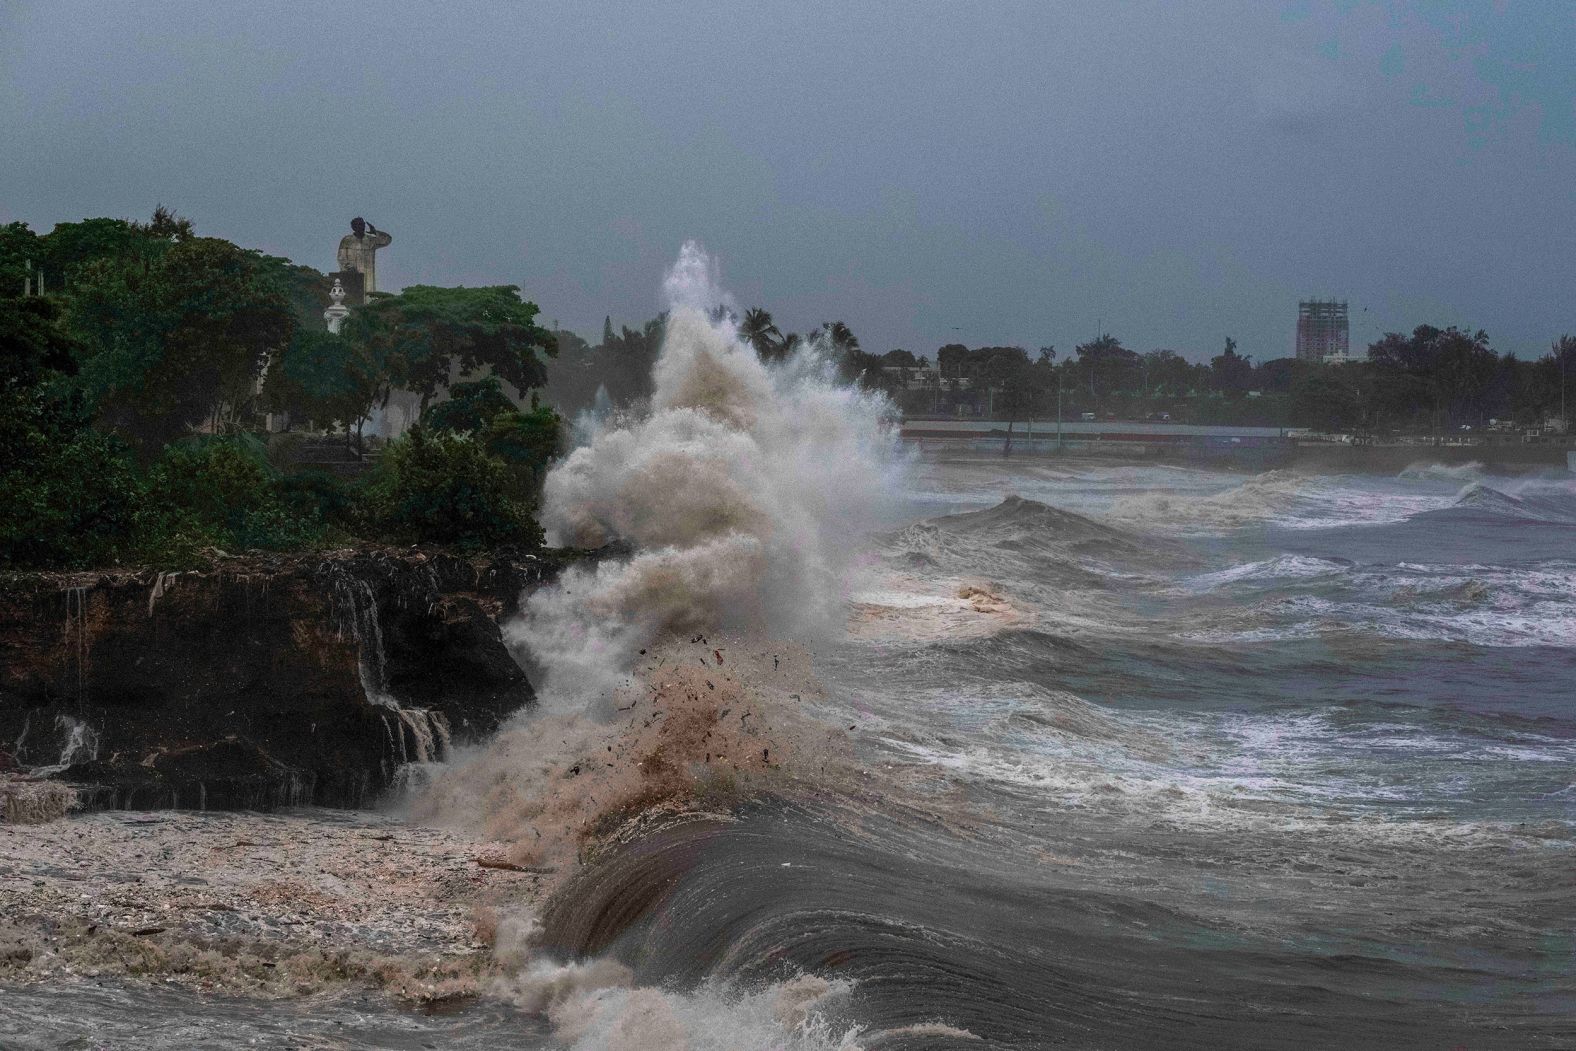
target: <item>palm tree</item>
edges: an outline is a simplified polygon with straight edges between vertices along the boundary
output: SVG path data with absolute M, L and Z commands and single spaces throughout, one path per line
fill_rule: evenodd
M 774 322 L 770 313 L 761 307 L 748 309 L 739 328 L 739 336 L 752 347 L 764 362 L 781 356 L 782 345 L 777 340 L 781 339 L 782 334 Z
M 860 347 L 859 341 L 843 321 L 835 321 L 822 326 L 832 346 L 837 349 L 844 352 L 858 351 Z

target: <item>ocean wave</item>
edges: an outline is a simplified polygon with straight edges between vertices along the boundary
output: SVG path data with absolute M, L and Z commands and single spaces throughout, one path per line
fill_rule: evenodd
M 1034 624 L 1036 613 L 1003 593 L 1000 587 L 985 581 L 927 581 L 912 577 L 887 577 L 879 589 L 865 589 L 850 596 L 848 634 L 856 639 L 882 639 L 924 643 L 979 637 Z
M 1576 562 L 1549 562 L 1523 566 L 1512 565 L 1399 563 L 1392 566 L 1346 564 L 1288 556 L 1231 568 L 1185 582 L 1188 590 L 1201 591 L 1272 587 L 1277 593 L 1241 608 L 1216 610 L 1211 625 L 1185 629 L 1174 636 L 1180 640 L 1211 645 L 1257 643 L 1339 637 L 1458 643 L 1483 647 L 1576 646 Z
M 1484 465 L 1478 461 L 1456 464 L 1448 464 L 1426 461 L 1417 461 L 1400 471 L 1395 477 L 1406 480 L 1447 481 L 1456 482 L 1481 478 L 1485 473 Z
M 1144 492 L 1115 500 L 1107 513 L 1111 520 L 1125 526 L 1140 526 L 1147 530 L 1184 535 L 1210 535 L 1231 533 L 1254 527 L 1272 526 L 1287 529 L 1307 530 L 1359 525 L 1380 525 L 1404 520 L 1416 513 L 1446 504 L 1439 495 L 1399 492 L 1360 479 L 1311 475 L 1287 469 L 1260 474 L 1222 491 L 1203 493 Z
M 1476 481 L 1463 486 L 1450 507 L 1442 512 L 1434 512 L 1430 517 L 1464 511 L 1514 522 L 1531 522 L 1566 525 L 1576 525 L 1576 492 L 1570 485 L 1533 482 L 1523 482 L 1514 493 Z
M 1344 828 L 1363 839 L 1411 840 L 1424 835 L 1430 821 L 1435 835 L 1460 826 L 1450 844 L 1480 845 L 1477 833 L 1504 835 L 1513 823 L 1474 817 L 1483 797 L 1504 801 L 1513 793 L 1536 795 L 1568 783 L 1566 773 L 1576 761 L 1576 740 L 1488 725 L 1476 733 L 1441 723 L 1424 710 L 1403 723 L 1327 710 L 1256 714 L 1177 715 L 1159 712 L 1117 712 L 1067 696 L 1039 695 L 1033 704 L 998 699 L 995 718 L 986 725 L 946 734 L 891 727 L 878 739 L 896 760 L 920 770 L 940 771 L 948 779 L 1006 791 L 1041 813 L 1097 812 L 1145 822 L 1174 821 L 1197 827 L 1273 833 L 1316 828 L 1337 836 Z M 1567 821 L 1563 832 L 1543 830 L 1576 841 L 1576 821 Z
M 1269 559 L 1250 562 L 1189 578 L 1184 583 L 1184 588 L 1193 591 L 1208 591 L 1245 583 L 1283 583 L 1289 580 L 1302 581 L 1339 576 L 1349 571 L 1356 564 L 1346 559 L 1288 554 Z
M 994 507 L 922 520 L 882 538 L 881 558 L 893 575 L 922 575 L 962 582 L 982 578 L 1011 581 L 1035 591 L 1036 600 L 1052 601 L 1045 589 L 1103 589 L 1115 583 L 1141 580 L 1171 565 L 1189 561 L 1179 548 L 1084 516 L 1010 494 Z

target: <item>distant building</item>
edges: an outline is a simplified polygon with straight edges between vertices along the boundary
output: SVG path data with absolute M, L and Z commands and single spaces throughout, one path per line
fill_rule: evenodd
M 1331 300 L 1306 300 L 1300 302 L 1296 333 L 1296 358 L 1301 361 L 1338 363 L 1349 360 L 1349 323 L 1347 302 Z
M 929 389 L 939 387 L 939 375 L 935 369 L 921 365 L 883 365 L 882 372 L 888 383 L 894 386 L 905 389 Z

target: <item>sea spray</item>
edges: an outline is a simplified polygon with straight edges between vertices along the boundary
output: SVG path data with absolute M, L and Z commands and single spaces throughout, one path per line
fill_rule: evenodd
M 637 417 L 601 416 L 589 422 L 588 440 L 546 478 L 543 518 L 551 539 L 583 547 L 621 540 L 635 548 L 633 557 L 567 573 L 560 586 L 534 595 L 513 636 L 545 671 L 548 706 L 576 711 L 617 684 L 638 647 L 666 630 L 693 632 L 721 626 L 800 638 L 811 637 L 836 625 L 851 551 L 887 505 L 900 460 L 887 399 L 840 384 L 827 349 L 813 345 L 783 364 L 766 366 L 716 309 L 729 303 L 717 284 L 715 264 L 693 243 L 687 243 L 665 283 L 671 306 L 648 412 Z
M 858 544 L 885 512 L 902 466 L 887 399 L 840 384 L 828 348 L 813 346 L 786 362 L 766 366 L 733 329 L 712 261 L 693 243 L 685 245 L 665 284 L 671 307 L 648 408 L 623 415 L 605 411 L 582 417 L 583 442 L 546 480 L 542 517 L 553 541 L 588 548 L 619 541 L 632 553 L 564 574 L 557 587 L 536 592 L 507 636 L 545 675 L 542 711 L 519 718 L 438 782 L 416 806 L 418 816 L 456 821 L 514 844 L 510 860 L 564 877 L 597 843 L 636 820 L 698 809 L 726 812 L 768 780 L 776 790 L 825 778 L 849 754 L 843 731 L 808 714 L 820 699 L 807 650 L 772 638 L 811 638 L 838 627 Z M 527 921 L 517 916 L 504 926 L 496 958 L 508 975 L 496 991 L 551 1019 L 560 1038 L 576 1047 L 852 1047 L 853 1030 L 826 1024 L 819 1007 L 846 996 L 847 987 L 807 976 L 757 991 L 707 986 L 687 994 L 632 986 L 629 971 L 609 960 L 562 962 L 525 955 Z
M 495 835 L 518 835 L 524 854 L 552 854 L 544 841 L 576 834 L 622 800 L 673 796 L 721 768 L 736 773 L 781 767 L 796 741 L 812 733 L 781 705 L 811 697 L 816 689 L 803 652 L 765 642 L 770 637 L 810 638 L 841 623 L 840 603 L 857 545 L 886 508 L 903 465 L 886 398 L 841 384 L 826 348 L 812 346 L 784 363 L 765 365 L 732 327 L 713 261 L 691 241 L 664 281 L 671 307 L 647 411 L 623 416 L 606 413 L 587 419 L 588 440 L 547 476 L 543 520 L 556 541 L 589 548 L 620 540 L 633 554 L 567 572 L 556 586 L 533 593 L 508 637 L 546 675 L 540 691 L 546 713 L 523 716 L 436 792 L 436 812 L 482 818 Z M 542 781 L 551 770 L 612 780 L 599 796 L 580 788 L 567 811 Z M 705 637 L 726 632 L 732 664 Z M 594 765 L 580 759 L 593 750 L 601 755 Z

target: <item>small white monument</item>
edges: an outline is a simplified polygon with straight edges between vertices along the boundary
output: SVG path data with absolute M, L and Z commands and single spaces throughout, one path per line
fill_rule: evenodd
M 323 313 L 328 333 L 339 334 L 344 321 L 350 315 L 350 309 L 344 305 L 343 301 L 347 294 L 340 279 L 336 278 L 333 287 L 329 293 L 332 303 Z

